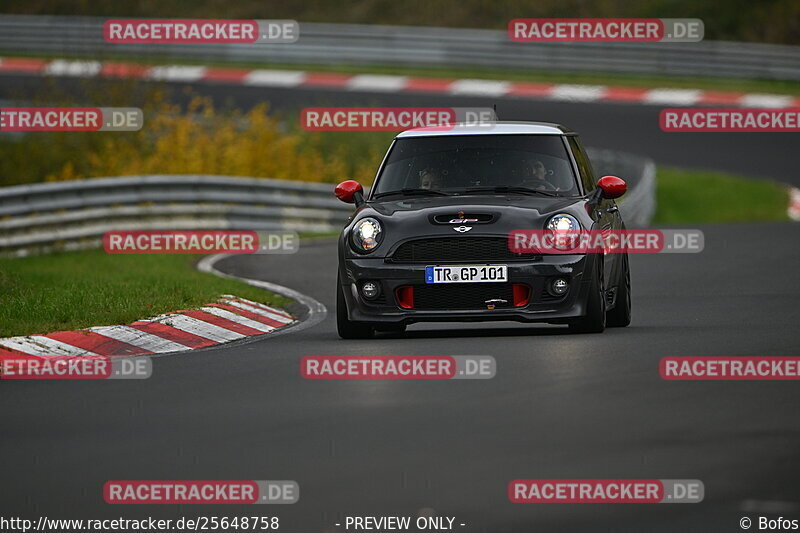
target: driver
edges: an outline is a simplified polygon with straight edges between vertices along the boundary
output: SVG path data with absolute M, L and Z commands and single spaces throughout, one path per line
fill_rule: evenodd
M 539 190 L 558 190 L 546 177 L 552 172 L 547 169 L 540 159 L 534 159 L 528 162 L 527 169 L 526 178 L 524 182 L 524 186 Z

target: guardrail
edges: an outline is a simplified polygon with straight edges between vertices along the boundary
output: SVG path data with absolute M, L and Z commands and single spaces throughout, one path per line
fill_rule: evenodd
M 337 230 L 352 212 L 352 207 L 342 203 L 332 195 L 332 185 L 261 178 L 187 175 L 141 176 L 100 178 L 0 188 L 0 248 L 5 254 L 24 255 L 29 253 L 98 247 L 105 232 L 111 230 L 247 229 L 252 230 L 291 230 L 299 232 L 325 233 Z
M 337 200 L 332 193 L 333 185 L 261 178 L 191 175 L 182 176 L 153 175 L 89 179 L 15 186 L 0 188 L 0 255 L 17 256 L 60 250 L 69 250 L 100 247 L 104 232 L 111 230 L 174 230 L 205 229 L 289 230 L 304 233 L 326 233 L 338 231 L 353 211 L 353 207 Z M 597 175 L 612 174 L 624 177 L 629 184 L 629 191 L 619 205 L 628 227 L 646 226 L 654 210 L 655 167 L 651 159 L 607 150 L 589 150 Z
M 0 53 L 33 53 L 94 59 L 125 56 L 138 58 L 181 59 L 229 62 L 343 65 L 376 65 L 450 67 L 454 66 L 533 70 L 716 77 L 800 80 L 800 46 L 712 41 L 691 43 L 512 43 L 504 30 L 341 24 L 300 23 L 300 40 L 291 44 L 112 44 L 104 41 L 102 30 L 104 19 L 97 17 L 0 15 Z

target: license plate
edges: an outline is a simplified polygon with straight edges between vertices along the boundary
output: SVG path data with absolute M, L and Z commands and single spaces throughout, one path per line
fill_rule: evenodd
M 487 282 L 507 282 L 507 265 L 459 265 L 457 266 L 426 266 L 426 283 L 464 283 Z

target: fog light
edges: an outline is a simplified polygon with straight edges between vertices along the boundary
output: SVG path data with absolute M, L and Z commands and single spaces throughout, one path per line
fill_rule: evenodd
M 569 285 L 566 279 L 562 278 L 557 278 L 551 282 L 550 287 L 550 293 L 555 296 L 562 296 L 567 292 Z
M 362 296 L 366 299 L 371 300 L 377 297 L 380 293 L 380 286 L 375 282 L 371 281 L 367 281 L 362 284 L 361 289 Z

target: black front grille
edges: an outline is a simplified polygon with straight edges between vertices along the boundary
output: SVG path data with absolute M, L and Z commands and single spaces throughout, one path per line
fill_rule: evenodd
M 474 262 L 501 261 L 530 261 L 536 258 L 536 254 L 530 253 L 516 253 L 509 250 L 508 239 L 504 237 L 447 237 L 445 238 L 433 238 L 410 241 L 403 244 L 394 252 L 392 258 L 395 262 L 416 263 Z
M 495 308 L 508 308 L 513 307 L 513 289 L 511 283 L 476 283 L 472 284 L 427 284 L 414 286 L 414 309 L 423 310 L 487 309 L 486 301 L 494 299 L 506 300 L 506 302 L 495 302 Z

